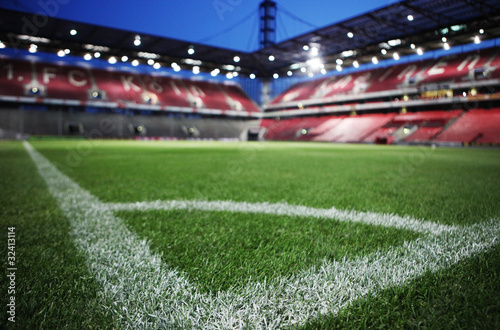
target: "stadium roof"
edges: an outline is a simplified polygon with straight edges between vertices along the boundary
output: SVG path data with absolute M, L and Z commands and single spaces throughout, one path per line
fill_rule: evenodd
M 196 66 L 207 73 L 217 68 L 222 73 L 237 71 L 245 75 L 253 73 L 259 77 L 270 77 L 276 73 L 281 76 L 294 69 L 300 73 L 302 68 L 314 66 L 328 71 L 387 58 L 400 57 L 422 51 L 427 51 L 500 37 L 500 0 L 407 0 L 310 32 L 257 51 L 249 53 L 146 34 L 8 10 L 0 8 L 0 40 L 8 47 L 28 49 L 31 44 L 36 44 L 41 51 L 58 52 L 67 48 L 75 56 L 98 52 L 105 58 L 127 56 L 129 60 L 136 59 L 142 62 L 152 59 L 164 66 L 170 67 L 173 61 L 186 70 Z

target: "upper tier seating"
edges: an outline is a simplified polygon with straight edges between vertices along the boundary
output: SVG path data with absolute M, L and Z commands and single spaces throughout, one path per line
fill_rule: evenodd
M 73 66 L 42 63 L 0 58 L 0 67 L 3 69 L 0 76 L 0 98 L 11 100 L 20 100 L 20 98 L 35 97 L 39 102 L 58 101 L 64 104 L 75 104 L 84 105 L 89 102 L 117 103 L 119 107 L 136 108 L 141 108 L 154 105 L 163 110 L 170 110 L 175 111 L 179 107 L 186 108 L 185 112 L 200 109 L 214 109 L 220 112 L 231 111 L 251 112 L 260 112 L 259 108 L 245 93 L 239 85 L 202 81 L 195 81 L 155 75 L 141 74 L 112 70 L 91 69 Z
M 364 95 L 371 95 L 368 93 L 395 91 L 411 87 L 420 87 L 440 83 L 454 83 L 458 84 L 500 77 L 500 52 L 496 47 L 484 50 L 447 56 L 437 59 L 430 59 L 416 62 L 406 63 L 385 68 L 375 69 L 348 74 L 333 76 L 316 80 L 303 82 L 293 86 L 270 102 L 267 107 L 271 109 L 278 107 L 290 107 L 294 104 L 309 102 L 305 105 L 314 104 L 320 105 L 337 102 L 337 98 L 342 97 L 342 103 L 349 102 L 349 98 L 358 97 Z

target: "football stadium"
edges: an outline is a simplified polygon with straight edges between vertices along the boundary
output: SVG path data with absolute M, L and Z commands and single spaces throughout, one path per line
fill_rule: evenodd
M 440 0 L 368 1 L 350 4 L 327 1 L 218 0 L 177 2 L 130 1 L 26 0 L 0 3 L 0 144 L 2 260 L 1 329 L 281 329 L 394 328 L 465 329 L 500 329 L 500 5 L 500 1 Z

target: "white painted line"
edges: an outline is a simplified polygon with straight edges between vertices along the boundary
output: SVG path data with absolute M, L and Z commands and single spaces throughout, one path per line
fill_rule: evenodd
M 500 220 L 493 219 L 477 225 L 438 231 L 439 235 L 426 235 L 421 239 L 405 243 L 386 252 L 375 252 L 366 256 L 340 262 L 325 262 L 320 266 L 305 270 L 287 278 L 274 278 L 265 283 L 250 282 L 246 287 L 210 294 L 200 293 L 182 274 L 169 268 L 161 261 L 159 256 L 151 252 L 147 243 L 126 228 L 120 218 L 116 217 L 110 209 L 121 209 L 115 204 L 104 204 L 62 173 L 44 157 L 25 142 L 25 146 L 60 207 L 71 222 L 76 244 L 86 256 L 90 271 L 101 285 L 103 305 L 114 313 L 119 327 L 130 328 L 169 328 L 173 327 L 213 329 L 228 328 L 279 328 L 294 324 L 302 324 L 322 314 L 335 313 L 351 304 L 355 300 L 387 288 L 404 284 L 426 273 L 439 271 L 475 254 L 486 251 L 498 243 L 500 232 Z M 370 223 L 378 224 L 385 221 L 374 219 Z M 398 222 L 401 217 L 393 216 L 394 221 Z M 381 218 L 392 217 L 381 214 Z
M 408 216 L 400 216 L 392 214 L 381 214 L 370 212 L 363 212 L 343 210 L 339 210 L 335 208 L 325 209 L 320 209 L 283 203 L 255 203 L 224 201 L 160 201 L 128 203 L 111 203 L 106 205 L 113 211 L 126 211 L 167 210 L 188 210 L 217 211 L 247 213 L 257 213 L 298 217 L 311 217 L 323 219 L 329 219 L 346 222 L 354 222 L 372 225 L 388 227 L 438 235 L 443 233 L 456 230 L 456 226 L 448 226 L 433 222 L 415 219 Z

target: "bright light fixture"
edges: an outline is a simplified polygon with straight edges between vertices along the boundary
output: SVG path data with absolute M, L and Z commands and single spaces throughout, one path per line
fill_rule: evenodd
M 234 56 L 233 60 L 235 60 L 233 61 L 237 63 L 240 62 L 240 60 L 241 60 L 239 56 Z
M 64 57 L 66 55 L 64 51 L 63 50 L 59 50 L 57 53 L 58 56 L 60 57 Z
M 134 45 L 136 46 L 140 46 L 141 44 L 141 39 L 140 35 L 136 35 L 134 41 Z
M 381 52 L 384 56 L 385 55 L 387 54 L 387 50 L 386 49 L 382 49 Z
M 292 71 L 288 71 L 287 74 L 288 76 L 292 76 L 293 74 L 293 72 Z
M 99 58 L 101 56 L 100 52 L 95 52 L 94 55 L 95 58 Z
M 6 48 L 6 45 L 2 42 L 0 40 L 0 49 L 2 49 Z
M 198 66 L 193 66 L 192 71 L 194 74 L 199 74 L 200 72 L 200 67 Z
M 148 59 L 147 64 L 150 65 L 154 65 L 155 61 L 152 59 Z
M 256 78 L 256 75 L 252 73 L 252 74 L 249 75 L 249 78 L 253 80 L 254 79 Z
M 377 57 L 373 56 L 375 57 L 372 57 L 372 63 L 374 64 L 378 64 L 378 62 L 379 62 Z
M 348 32 L 347 35 L 348 38 L 353 38 L 354 36 L 353 32 Z
M 229 79 L 233 79 L 234 75 L 233 77 L 233 73 L 229 72 L 226 74 L 226 78 Z
M 310 49 L 308 45 L 304 45 L 303 48 L 304 51 L 308 51 Z
M 279 78 L 279 74 L 278 73 L 274 73 L 273 76 L 274 79 L 278 79 Z
M 83 58 L 87 61 L 91 60 L 92 59 L 92 55 L 90 53 L 86 53 L 88 54 L 85 54 Z
M 416 47 L 416 45 L 412 43 L 410 46 L 411 49 L 415 49 Z
M 394 60 L 399 60 L 400 58 L 399 54 L 398 54 L 396 51 L 393 55 Z
M 187 51 L 189 55 L 193 55 L 195 52 L 193 45 L 192 47 L 191 45 L 188 49 L 188 51 Z
M 77 34 L 77 30 L 76 29 L 72 29 L 71 31 L 70 29 L 70 33 L 73 37 L 74 36 Z
M 115 64 L 117 63 L 117 59 L 114 57 L 110 57 L 108 60 L 109 63 L 111 64 Z
M 275 57 L 272 55 L 271 54 L 268 58 L 270 62 L 271 60 L 271 62 L 275 60 Z
M 340 65 L 336 65 L 336 70 L 339 72 L 343 71 L 342 70 L 342 66 Z
M 127 62 L 128 60 L 128 56 L 122 56 L 121 59 L 122 62 Z
M 475 36 L 474 39 L 474 43 L 476 44 L 480 44 L 481 42 L 481 38 L 480 40 L 479 36 Z
M 414 16 L 410 14 L 410 15 L 407 16 L 407 20 L 409 21 L 413 21 L 414 20 Z
M 319 48 L 317 47 L 311 47 L 310 52 L 312 57 L 314 57 L 318 56 L 319 52 Z
M 418 48 L 417 50 L 417 54 L 420 56 L 424 54 L 422 53 L 424 53 L 422 48 Z
M 154 62 L 153 68 L 158 70 L 158 68 L 159 70 L 161 66 L 160 63 L 156 62 L 155 64 Z
M 138 66 L 139 65 L 139 61 L 136 59 L 134 60 L 130 63 L 134 66 Z
M 337 59 L 336 62 L 338 65 L 342 65 L 344 63 L 342 59 Z
M 38 46 L 35 44 L 31 44 L 29 48 L 29 52 L 32 53 L 36 53 L 37 51 Z
M 443 47 L 445 50 L 449 50 L 450 48 L 450 46 L 446 41 L 443 46 Z
M 354 62 L 353 60 L 353 65 L 355 68 L 359 68 L 359 63 L 356 59 Z

